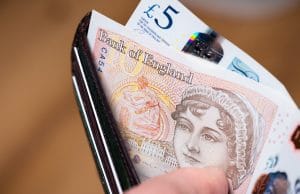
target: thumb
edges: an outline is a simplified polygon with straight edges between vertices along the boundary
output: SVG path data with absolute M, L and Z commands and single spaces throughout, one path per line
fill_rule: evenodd
M 218 194 L 228 194 L 228 183 L 224 173 L 222 170 L 214 168 L 182 168 L 171 172 L 171 173 L 152 178 L 133 188 L 126 192 L 126 194 L 151 194 L 155 193 L 159 194 L 161 193 L 184 194 L 207 194 L 211 193 Z

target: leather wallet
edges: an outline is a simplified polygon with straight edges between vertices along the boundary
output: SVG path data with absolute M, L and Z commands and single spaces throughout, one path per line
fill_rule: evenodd
M 81 21 L 79 24 L 73 41 L 71 54 L 72 68 L 72 78 L 75 94 L 80 111 L 81 116 L 95 161 L 103 187 L 106 193 L 121 193 L 125 190 L 139 183 L 139 179 L 129 157 L 125 146 L 123 142 L 109 105 L 104 93 L 100 80 L 98 79 L 94 64 L 87 39 L 87 34 L 89 26 L 91 13 L 88 13 Z

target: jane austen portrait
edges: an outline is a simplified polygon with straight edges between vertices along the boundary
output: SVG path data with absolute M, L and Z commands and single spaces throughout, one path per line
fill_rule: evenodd
M 199 85 L 189 87 L 183 92 L 181 103 L 176 106 L 176 110 L 172 113 L 172 117 L 176 122 L 174 138 L 173 144 L 177 160 L 180 167 L 203 167 L 212 166 L 222 168 L 226 173 L 227 178 L 232 182 L 233 189 L 237 189 L 254 169 L 254 162 L 259 152 L 262 136 L 263 122 L 260 116 L 247 99 L 241 95 L 235 94 L 226 90 L 208 87 Z

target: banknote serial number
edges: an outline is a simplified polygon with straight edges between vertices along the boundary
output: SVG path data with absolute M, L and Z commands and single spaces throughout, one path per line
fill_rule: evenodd
M 100 53 L 96 68 L 97 71 L 99 72 L 103 72 L 103 69 L 105 65 L 105 61 L 107 53 L 108 53 L 107 48 L 103 47 L 100 49 Z

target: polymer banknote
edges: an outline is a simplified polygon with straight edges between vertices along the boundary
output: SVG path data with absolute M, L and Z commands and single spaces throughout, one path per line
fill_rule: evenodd
M 299 139 L 300 133 L 300 127 L 297 127 L 294 131 L 290 131 L 288 137 L 290 138 L 282 138 L 282 134 L 287 132 L 280 131 L 279 133 L 275 131 L 273 137 L 268 140 L 269 144 L 266 152 L 266 156 L 263 160 L 259 161 L 260 165 L 256 168 L 256 172 L 251 181 L 249 188 L 251 188 L 252 193 L 285 193 L 300 194 L 300 170 L 299 166 L 300 158 L 300 143 Z M 278 141 L 282 145 L 278 148 L 272 146 L 272 144 L 278 144 Z
M 261 65 L 251 57 L 232 43 L 223 37 L 207 25 L 177 0 L 141 0 L 139 4 L 131 16 L 126 25 L 130 29 L 143 36 L 147 36 L 158 43 L 169 46 L 188 54 L 186 57 L 193 61 L 197 61 L 197 58 L 201 58 L 210 61 L 217 66 L 221 67 L 245 77 L 278 90 L 289 97 L 290 96 L 283 84 L 279 81 Z
M 283 146 L 293 146 L 286 143 L 299 124 L 299 110 L 290 98 L 276 90 L 230 71 L 211 65 L 212 62 L 200 58 L 196 64 L 185 59 L 182 53 L 140 37 L 123 26 L 93 10 L 91 17 L 88 34 L 88 40 L 93 55 L 95 67 L 99 78 L 111 107 L 131 159 L 139 176 L 142 181 L 152 177 L 166 173 L 178 168 L 187 167 L 199 167 L 214 166 L 223 169 L 231 183 L 235 193 L 242 193 L 251 192 L 255 186 L 253 177 L 257 178 L 262 174 L 261 165 L 268 161 L 270 157 L 270 150 L 281 150 Z M 295 158 L 299 157 L 299 152 L 295 151 Z M 278 134 L 282 140 L 278 142 Z

